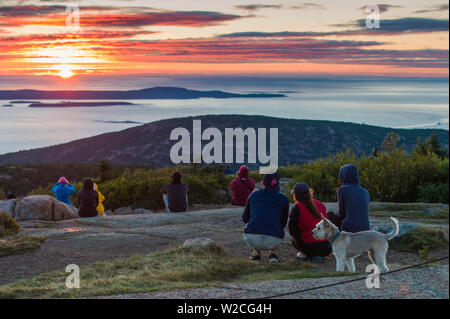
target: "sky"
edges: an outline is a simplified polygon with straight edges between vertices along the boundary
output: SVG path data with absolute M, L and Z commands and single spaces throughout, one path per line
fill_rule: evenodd
M 117 79 L 135 76 L 168 74 L 173 76 L 202 75 L 303 75 L 329 76 L 434 77 L 448 78 L 449 33 L 448 28 L 448 4 L 442 0 L 397 0 L 377 3 L 380 13 L 380 28 L 366 28 L 366 7 L 373 2 L 356 0 L 301 2 L 302 1 L 224 0 L 94 0 L 0 0 L 0 83 L 27 83 L 27 87 L 37 87 L 43 78 L 54 77 L 56 87 L 76 83 L 77 77 L 100 79 L 110 77 Z M 77 20 L 67 8 L 70 3 L 79 7 L 79 28 L 74 24 Z

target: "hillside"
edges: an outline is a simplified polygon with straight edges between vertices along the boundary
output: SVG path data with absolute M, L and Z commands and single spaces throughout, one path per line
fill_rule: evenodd
M 187 128 L 192 134 L 192 119 L 202 119 L 202 130 L 214 126 L 224 132 L 224 128 L 279 128 L 279 165 L 287 165 L 309 161 L 351 148 L 358 154 L 370 152 L 373 147 L 380 145 L 386 135 L 391 132 L 398 133 L 401 139 L 400 144 L 410 151 L 415 145 L 418 137 L 425 138 L 436 132 L 442 145 L 448 148 L 449 142 L 448 131 L 442 130 L 408 129 L 395 129 L 340 122 L 285 119 L 261 116 L 225 115 L 206 115 L 206 116 L 179 118 L 159 121 L 128 129 L 118 132 L 108 133 L 59 145 L 7 154 L 0 156 L 0 165 L 9 164 L 68 163 L 96 163 L 104 157 L 117 164 L 144 164 L 156 167 L 163 167 L 171 164 L 170 157 L 170 150 L 175 141 L 170 141 L 169 137 L 172 130 L 179 127 Z

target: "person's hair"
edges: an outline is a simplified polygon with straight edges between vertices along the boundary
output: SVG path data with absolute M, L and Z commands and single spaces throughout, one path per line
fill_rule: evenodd
M 172 183 L 175 184 L 180 184 L 181 182 L 182 174 L 178 171 L 174 171 L 176 172 L 173 172 L 171 177 L 172 179 Z
M 92 179 L 90 178 L 86 178 L 85 180 L 84 178 L 83 184 L 83 188 L 87 190 L 93 190 L 94 188 L 94 183 Z
M 313 200 L 312 201 L 312 196 L 310 191 L 303 193 L 299 196 L 300 198 L 295 197 L 297 201 L 302 202 L 314 218 L 319 220 L 323 219 L 323 217 L 319 212 Z

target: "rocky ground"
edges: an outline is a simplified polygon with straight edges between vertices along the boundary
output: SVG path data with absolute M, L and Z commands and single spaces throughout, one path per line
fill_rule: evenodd
M 151 214 L 112 216 L 79 220 L 79 219 L 54 222 L 21 222 L 24 229 L 23 234 L 48 237 L 48 239 L 39 250 L 22 254 L 0 258 L 0 286 L 51 271 L 62 270 L 69 264 L 85 265 L 93 262 L 127 257 L 139 254 L 146 254 L 164 250 L 170 247 L 179 246 L 187 239 L 203 237 L 210 238 L 230 251 L 233 255 L 247 256 L 251 251 L 243 242 L 243 225 L 240 219 L 241 208 L 229 208 L 194 211 L 182 214 L 155 213 Z M 320 290 L 290 297 L 357 298 L 416 298 L 421 297 L 448 298 L 448 265 L 431 268 L 415 269 L 405 272 L 386 276 L 386 281 L 381 283 L 387 288 L 369 292 L 362 281 L 331 289 Z M 260 297 L 311 287 L 348 279 L 336 278 L 305 279 L 229 285 L 225 288 L 206 288 L 171 292 L 121 296 L 114 296 L 120 298 L 138 297 L 145 298 L 188 298 L 215 297 L 219 298 Z M 420 262 L 418 254 L 397 252 L 390 249 L 387 260 L 391 270 Z M 282 261 L 295 258 L 296 251 L 291 247 L 289 235 L 284 241 L 279 254 Z M 335 261 L 331 255 L 322 263 L 313 263 L 316 271 L 335 271 Z M 363 272 L 369 261 L 365 255 L 356 259 L 357 270 Z M 391 226 L 387 217 L 374 217 L 371 221 L 372 225 Z M 448 236 L 448 224 L 434 224 L 426 223 L 427 227 L 442 227 Z M 448 255 L 448 248 L 431 253 L 435 257 Z M 327 203 L 328 210 L 336 210 L 336 203 Z

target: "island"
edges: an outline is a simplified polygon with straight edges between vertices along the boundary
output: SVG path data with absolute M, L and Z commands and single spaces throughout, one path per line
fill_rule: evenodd
M 31 107 L 38 108 L 59 107 L 91 107 L 112 106 L 132 105 L 136 105 L 134 103 L 124 102 L 72 102 L 66 101 L 68 102 L 52 103 L 33 103 L 28 106 Z
M 231 93 L 217 90 L 211 91 L 190 90 L 190 89 L 175 87 L 155 87 L 138 90 L 118 91 L 55 91 L 29 90 L 0 90 L 0 100 L 53 100 L 51 99 L 68 101 L 71 100 L 120 100 L 149 99 L 188 99 L 211 98 L 217 99 L 236 98 L 281 98 L 287 96 L 283 94 L 272 94 L 268 93 L 248 94 Z

